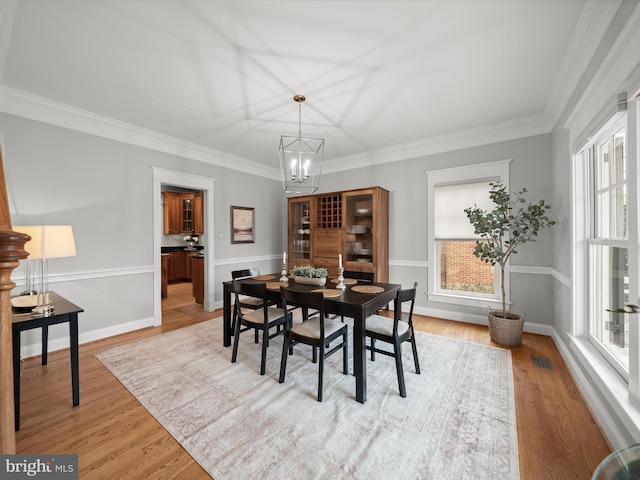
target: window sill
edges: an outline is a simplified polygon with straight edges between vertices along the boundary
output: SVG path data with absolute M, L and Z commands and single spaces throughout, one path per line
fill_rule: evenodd
M 427 297 L 429 301 L 473 307 L 483 308 L 498 309 L 502 309 L 502 304 L 500 300 L 493 298 L 485 298 L 439 293 L 429 293 Z

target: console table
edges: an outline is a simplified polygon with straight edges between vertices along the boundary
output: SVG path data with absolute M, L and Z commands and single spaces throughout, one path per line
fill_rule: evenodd
M 78 330 L 78 313 L 85 311 L 54 292 L 48 292 L 49 298 L 54 308 L 54 312 L 49 316 L 34 315 L 29 312 L 25 313 L 12 312 L 12 335 L 14 396 L 15 430 L 19 430 L 20 424 L 19 414 L 20 410 L 20 339 L 22 331 L 37 328 L 42 328 L 42 365 L 47 365 L 48 345 L 48 326 L 68 322 L 70 339 L 70 356 L 72 383 L 72 399 L 74 407 L 79 405 L 79 353 Z

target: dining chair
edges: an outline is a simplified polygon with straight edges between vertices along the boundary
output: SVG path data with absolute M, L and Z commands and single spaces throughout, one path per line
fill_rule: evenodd
M 233 281 L 233 292 L 235 296 L 237 305 L 240 303 L 239 296 L 244 295 L 253 298 L 260 299 L 262 307 L 245 312 L 239 309 L 235 328 L 234 341 L 231 362 L 236 363 L 240 334 L 245 331 L 254 330 L 255 334 L 255 343 L 257 343 L 258 334 L 262 331 L 262 348 L 260 374 L 264 376 L 266 368 L 266 357 L 269 340 L 276 336 L 284 333 L 284 328 L 287 318 L 292 316 L 277 306 L 269 305 L 265 283 L 240 283 L 237 279 Z M 274 334 L 269 331 L 274 327 L 278 327 Z
M 279 383 L 284 383 L 288 355 L 293 353 L 293 347 L 299 343 L 312 346 L 312 362 L 317 364 L 319 350 L 319 365 L 317 401 L 322 402 L 323 394 L 323 383 L 324 363 L 326 358 L 339 351 L 343 350 L 343 373 L 348 375 L 348 332 L 347 325 L 329 318 L 325 318 L 323 292 L 300 292 L 281 286 L 282 308 L 287 311 L 290 307 L 302 307 L 303 315 L 303 322 L 293 325 L 292 316 L 289 315 L 285 328 Z M 308 309 L 317 310 L 319 314 L 309 318 L 307 313 Z M 342 336 L 339 343 L 331 347 L 331 343 Z
M 402 343 L 407 342 L 411 343 L 416 374 L 420 374 L 420 369 L 412 318 L 418 282 L 415 282 L 413 288 L 399 290 L 394 300 L 394 314 L 393 318 L 376 314 L 367 317 L 366 321 L 365 334 L 370 340 L 370 345 L 366 345 L 366 349 L 371 351 L 371 360 L 375 362 L 375 352 L 395 358 L 400 397 L 406 397 L 406 389 L 402 363 Z M 378 340 L 393 345 L 393 351 L 386 350 L 377 348 L 375 342 Z M 404 303 L 409 303 L 408 311 L 403 312 L 401 307 Z
M 254 310 L 260 309 L 262 306 L 262 300 L 258 298 L 252 297 L 245 295 L 238 295 L 239 302 L 235 299 L 231 325 L 231 332 L 235 331 L 235 325 L 238 311 L 243 308 Z M 255 268 L 248 268 L 246 269 L 236 270 L 231 272 L 232 279 L 237 279 L 248 278 L 259 275 L 259 269 Z M 258 340 L 257 331 L 256 332 L 255 341 L 257 344 Z

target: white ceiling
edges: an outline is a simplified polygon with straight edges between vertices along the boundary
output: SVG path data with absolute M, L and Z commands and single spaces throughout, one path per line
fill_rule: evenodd
M 2 3 L 0 31 L 0 82 L 4 90 L 47 99 L 156 132 L 201 147 L 278 169 L 278 142 L 281 134 L 298 134 L 298 105 L 292 95 L 302 92 L 308 100 L 302 105 L 302 135 L 326 138 L 325 157 L 336 165 L 345 159 L 394 160 L 393 152 L 402 152 L 405 158 L 441 143 L 487 142 L 547 132 L 552 128 L 586 64 L 597 23 L 604 10 L 619 2 L 569 0 L 328 1 L 82 1 L 34 0 Z

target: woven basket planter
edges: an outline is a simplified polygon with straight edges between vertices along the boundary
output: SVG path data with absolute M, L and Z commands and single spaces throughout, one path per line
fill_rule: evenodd
M 493 342 L 503 346 L 520 346 L 522 342 L 523 327 L 525 319 L 525 315 L 519 315 L 508 311 L 506 319 L 502 317 L 502 311 L 489 311 L 488 318 L 490 337 Z

